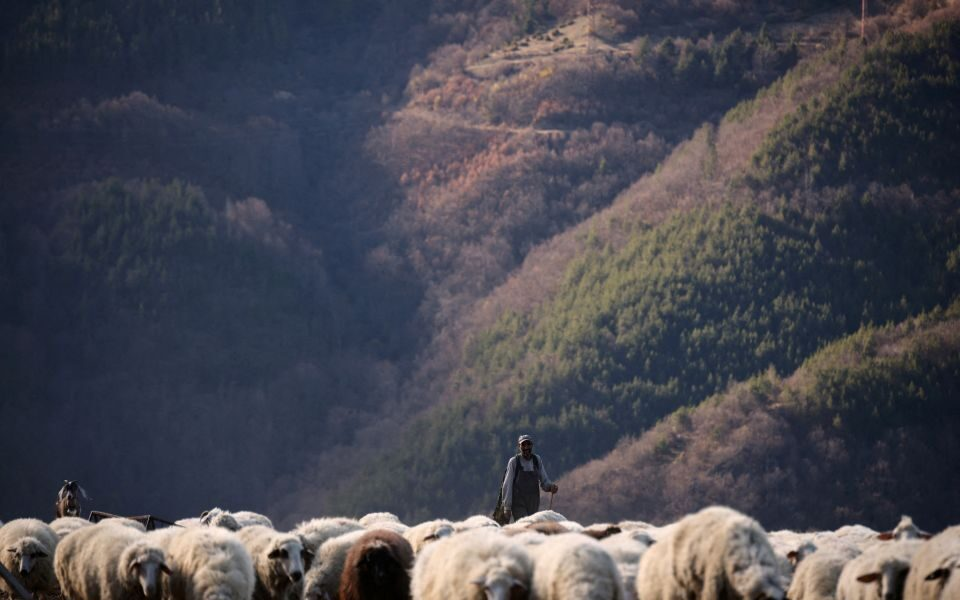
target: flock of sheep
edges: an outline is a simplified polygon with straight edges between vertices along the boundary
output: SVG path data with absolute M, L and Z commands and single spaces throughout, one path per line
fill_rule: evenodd
M 214 509 L 199 518 L 177 521 L 178 526 L 147 532 L 139 522 L 118 518 L 93 524 L 78 517 L 61 517 L 48 524 L 35 519 L 17 519 L 0 527 L 0 561 L 30 593 L 40 597 L 73 600 L 163 599 L 168 600 L 344 600 L 410 598 L 417 600 L 615 600 L 631 598 L 642 600 L 775 600 L 960 599 L 960 525 L 931 536 L 919 530 L 907 516 L 892 532 L 880 533 L 862 526 L 848 526 L 835 531 L 803 533 L 788 531 L 766 533 L 754 519 L 725 507 L 710 507 L 661 528 L 637 521 L 583 526 L 547 510 L 502 527 L 485 515 L 458 522 L 435 520 L 409 527 L 389 513 L 374 513 L 361 518 L 319 518 L 304 522 L 288 532 L 277 531 L 267 516 Z M 17 598 L 16 590 L 0 579 L 0 597 Z

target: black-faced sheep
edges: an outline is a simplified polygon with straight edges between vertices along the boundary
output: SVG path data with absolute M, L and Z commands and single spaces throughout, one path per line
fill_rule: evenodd
M 78 530 L 64 538 L 58 548 L 55 563 L 56 574 L 61 586 L 64 596 L 72 600 L 115 600 L 159 597 L 162 574 L 170 574 L 170 569 L 166 563 L 164 550 L 149 540 L 146 534 L 108 519 L 96 525 Z
M 37 594 L 55 594 L 59 589 L 54 570 L 55 553 L 59 542 L 59 537 L 50 526 L 37 519 L 15 519 L 0 527 L 0 563 L 17 578 L 28 591 Z M 0 579 L 0 591 L 12 596 L 13 590 L 4 581 Z
M 334 600 L 338 598 L 340 581 L 347 555 L 353 544 L 368 532 L 364 530 L 358 530 L 329 539 L 322 544 L 317 552 L 313 565 L 306 574 L 303 587 L 303 599 L 308 600 Z
M 903 597 L 904 585 L 913 556 L 924 542 L 917 540 L 901 540 L 876 544 L 866 549 L 863 553 L 846 564 L 841 574 L 837 588 L 837 600 L 867 600 L 880 597 L 885 600 L 897 600 Z
M 637 575 L 637 595 L 642 600 L 697 597 L 701 600 L 734 600 L 742 598 L 779 600 L 783 598 L 786 585 L 780 561 L 774 552 L 762 527 L 754 520 L 726 507 L 710 507 L 681 519 L 642 556 Z
M 922 545 L 913 557 L 905 584 L 904 595 L 905 600 L 948 600 L 960 597 L 960 544 L 960 526 L 954 526 L 941 532 Z
M 413 567 L 414 557 L 412 546 L 398 533 L 382 530 L 372 530 L 361 536 L 348 552 L 340 580 L 340 600 L 407 600 L 410 595 L 410 577 L 408 571 Z
M 534 562 L 532 596 L 540 600 L 622 600 L 625 596 L 619 570 L 610 554 L 593 538 L 577 533 L 567 533 L 560 535 L 552 536 L 540 544 L 529 549 Z
M 283 600 L 291 586 L 299 586 L 313 556 L 312 552 L 304 548 L 303 541 L 298 535 L 290 533 L 281 533 L 262 525 L 251 525 L 242 528 L 237 535 L 252 557 L 257 580 L 254 596 L 254 600 Z
M 164 583 L 164 600 L 250 600 L 255 588 L 255 577 L 252 558 L 235 534 L 220 528 L 194 527 L 184 529 L 172 528 L 151 532 L 148 537 L 160 543 L 166 552 L 167 562 L 173 572 Z
M 533 563 L 526 549 L 492 528 L 481 528 L 445 538 L 427 546 L 418 558 L 414 566 L 411 587 L 413 600 L 523 600 L 528 598 L 532 583 Z

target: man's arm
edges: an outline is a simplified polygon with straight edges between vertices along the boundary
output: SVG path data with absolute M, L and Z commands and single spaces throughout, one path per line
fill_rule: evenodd
M 539 458 L 539 477 L 541 489 L 546 492 L 556 492 L 558 488 L 549 478 L 546 473 L 543 460 Z
M 508 462 L 506 473 L 502 485 L 504 509 L 508 512 L 512 512 L 512 504 L 513 484 L 515 476 L 517 462 L 516 457 L 512 457 Z

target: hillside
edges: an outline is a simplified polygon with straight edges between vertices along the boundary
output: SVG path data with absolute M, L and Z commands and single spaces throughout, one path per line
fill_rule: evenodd
M 750 511 L 768 528 L 827 529 L 854 522 L 879 528 L 902 514 L 924 515 L 924 524 L 936 530 L 955 520 L 957 487 L 943 484 L 958 469 L 956 429 L 960 415 L 957 399 L 960 377 L 960 304 L 940 310 L 894 325 L 868 327 L 817 352 L 789 377 L 780 378 L 772 371 L 735 386 L 691 409 L 679 410 L 637 438 L 625 438 L 609 455 L 570 471 L 563 479 L 555 507 L 566 515 L 583 520 L 637 518 L 657 523 L 668 522 L 708 504 L 718 503 Z
M 387 508 L 412 518 L 490 509 L 476 491 L 495 478 L 517 427 L 536 428 L 554 476 L 608 453 L 622 436 L 636 436 L 679 406 L 690 406 L 770 368 L 790 373 L 819 348 L 870 324 L 899 321 L 948 303 L 956 294 L 957 182 L 950 163 L 957 142 L 957 2 L 877 0 L 867 25 L 868 45 L 857 42 L 856 8 L 824 0 L 655 0 L 282 0 L 12 0 L 0 16 L 0 409 L 13 459 L 1 465 L 0 517 L 48 516 L 51 493 L 62 479 L 80 479 L 103 511 L 185 516 L 218 505 L 297 517 Z
M 366 507 L 365 502 L 383 503 L 392 489 L 395 510 L 464 512 L 485 507 L 470 491 L 470 481 L 496 481 L 508 432 L 531 427 L 551 450 L 553 472 L 562 472 L 613 447 L 618 437 L 644 429 L 679 406 L 695 404 L 732 382 L 773 367 L 789 373 L 822 344 L 855 331 L 862 324 L 899 320 L 951 300 L 957 291 L 948 265 L 957 246 L 957 204 L 946 196 L 918 198 L 914 191 L 863 185 L 802 191 L 777 201 L 772 189 L 753 184 L 750 176 L 761 162 L 740 148 L 741 163 L 713 158 L 725 168 L 698 161 L 700 171 L 729 173 L 713 202 L 720 208 L 693 208 L 659 223 L 646 212 L 617 224 L 618 234 L 588 231 L 553 294 L 537 309 L 504 313 L 495 325 L 474 332 L 450 381 L 445 403 L 418 419 L 399 445 L 372 467 L 372 475 L 355 481 L 338 498 L 343 505 Z M 939 67 L 909 62 L 913 47 L 950 48 L 937 56 L 955 57 L 957 27 L 954 22 L 908 41 L 897 33 L 840 72 L 834 86 L 803 88 L 815 67 L 805 64 L 754 102 L 729 114 L 723 124 L 755 132 L 766 123 L 768 135 L 752 135 L 758 153 L 784 129 L 758 108 L 773 95 L 793 97 L 804 110 L 827 110 L 844 101 L 851 81 L 868 81 L 861 72 L 886 77 L 879 64 L 908 69 L 903 88 L 924 87 Z M 679 148 L 644 185 L 652 198 L 674 191 L 665 185 L 685 170 L 670 163 L 689 165 L 691 149 Z M 900 148 L 881 144 L 883 164 L 898 165 Z M 709 146 L 716 133 L 709 130 L 687 146 Z M 942 112 L 937 125 L 950 132 L 954 116 Z M 819 59 L 821 65 L 842 62 L 845 54 L 834 53 Z M 899 117 L 932 113 L 914 104 Z M 938 95 L 919 95 L 939 107 Z M 807 159 L 814 166 L 823 158 L 811 153 Z M 808 106 L 796 97 L 805 90 Z M 873 100 L 886 109 L 885 96 Z

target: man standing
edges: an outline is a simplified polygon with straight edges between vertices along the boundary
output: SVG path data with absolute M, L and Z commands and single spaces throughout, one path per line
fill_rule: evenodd
M 521 435 L 518 439 L 519 453 L 509 460 L 502 488 L 503 505 L 507 518 L 519 519 L 539 511 L 540 489 L 544 491 L 554 493 L 558 492 L 558 486 L 549 480 L 539 456 L 533 453 L 533 441 L 530 435 Z

